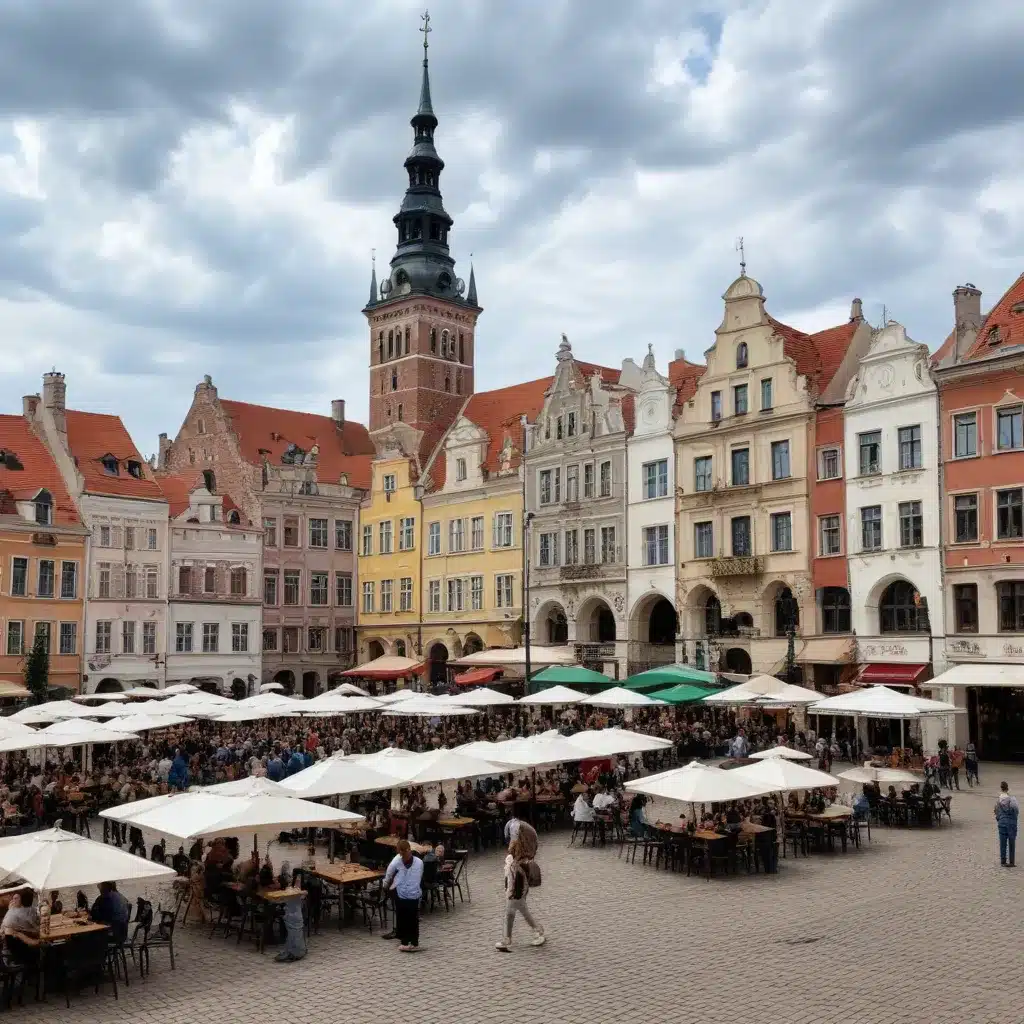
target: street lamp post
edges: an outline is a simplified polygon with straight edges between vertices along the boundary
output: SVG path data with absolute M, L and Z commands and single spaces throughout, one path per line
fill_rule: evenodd
M 795 664 L 795 648 L 797 605 L 796 600 L 790 592 L 783 599 L 783 611 L 786 618 L 787 630 L 786 683 L 793 684 Z

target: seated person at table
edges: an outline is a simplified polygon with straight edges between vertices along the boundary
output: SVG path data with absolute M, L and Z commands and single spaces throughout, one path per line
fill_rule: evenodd
M 517 789 L 517 798 L 522 801 L 529 801 L 532 797 L 533 791 L 529 781 L 526 777 L 520 779 Z
M 777 818 L 773 807 L 768 798 L 763 798 L 762 806 L 759 812 L 762 825 L 769 828 L 775 828 L 777 825 Z
M 437 800 L 438 806 L 438 816 L 443 817 L 448 803 L 448 799 L 442 788 L 439 788 Z
M 896 789 L 894 785 L 889 785 L 887 793 L 887 799 L 891 801 L 895 801 L 899 799 Z
M 595 822 L 595 816 L 594 810 L 588 799 L 588 791 L 584 791 L 579 794 L 573 806 L 572 813 L 573 820 L 576 822 Z
M 518 796 L 518 792 L 511 784 L 501 789 L 494 798 L 499 802 L 512 802 L 516 800 Z
M 800 806 L 798 794 L 795 792 L 791 792 L 788 797 L 787 803 L 789 812 L 796 813 L 800 811 Z
M 63 914 L 63 904 L 60 898 L 59 890 L 55 890 L 50 893 L 50 902 L 51 914 Z
M 91 907 L 90 916 L 93 921 L 109 926 L 115 941 L 124 941 L 127 936 L 131 905 L 124 895 L 118 892 L 115 882 L 101 882 L 98 887 L 100 894 Z
M 594 796 L 592 805 L 595 812 L 609 812 L 616 804 L 615 798 L 606 790 L 604 786 L 598 785 Z
M 227 846 L 225 839 L 217 838 L 211 842 L 205 861 L 205 866 L 208 872 L 212 868 L 230 872 L 234 860 Z
M 629 814 L 629 825 L 634 835 L 641 836 L 646 832 L 647 823 L 645 816 L 645 808 L 648 801 L 646 795 L 638 793 L 633 796 L 630 803 Z
M 868 816 L 870 808 L 870 803 L 867 794 L 863 791 L 857 794 L 853 801 L 852 808 L 854 817 L 860 820 L 865 820 Z
M 7 911 L 0 926 L 0 935 L 5 936 L 14 932 L 20 932 L 33 936 L 39 936 L 39 914 L 38 909 L 34 904 L 34 891 L 29 888 L 13 894 L 8 905 Z
M 742 820 L 742 816 L 740 811 L 736 804 L 731 803 L 725 813 L 725 826 L 728 832 L 739 832 L 741 827 Z

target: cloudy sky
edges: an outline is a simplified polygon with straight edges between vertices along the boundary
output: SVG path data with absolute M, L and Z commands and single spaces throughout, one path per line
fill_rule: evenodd
M 630 0 L 432 0 L 431 69 L 446 206 L 455 220 L 451 244 L 464 277 L 473 253 L 483 314 L 477 335 L 478 389 L 549 373 L 561 331 L 586 359 L 616 365 L 653 345 L 662 365 L 678 347 L 698 360 L 721 316 L 721 294 L 739 270 L 735 238 L 745 236 L 749 272 L 761 280 L 772 314 L 806 330 L 843 321 L 856 294 L 873 322 L 885 307 L 918 339 L 936 347 L 951 327 L 951 290 L 967 279 L 984 289 L 986 309 L 1024 268 L 1024 189 L 1020 175 L 1024 100 L 1024 4 L 1011 0 L 966 5 L 952 0 Z M 175 434 L 201 375 L 212 374 L 222 396 L 326 412 L 332 397 L 347 398 L 349 417 L 366 418 L 368 345 L 364 318 L 371 250 L 390 260 L 420 73 L 419 6 L 391 0 L 5 0 L 0 6 L 0 313 L 6 357 L 0 365 L 3 410 L 14 411 L 51 366 L 66 372 L 73 407 L 121 413 L 145 454 L 155 449 L 158 430 Z

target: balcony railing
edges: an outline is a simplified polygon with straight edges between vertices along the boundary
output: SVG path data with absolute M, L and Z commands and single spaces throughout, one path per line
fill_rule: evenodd
M 714 577 L 735 576 L 750 576 L 760 574 L 763 570 L 761 556 L 732 556 L 713 559 L 710 564 L 710 575 Z
M 581 663 L 615 659 L 616 655 L 616 642 L 591 642 L 589 643 L 575 643 L 575 653 L 577 658 Z

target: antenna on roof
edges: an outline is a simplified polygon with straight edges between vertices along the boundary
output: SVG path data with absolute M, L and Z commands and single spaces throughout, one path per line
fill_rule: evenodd
M 740 261 L 741 277 L 746 277 L 745 245 L 743 236 L 740 236 L 737 240 L 735 248 L 740 254 Z

